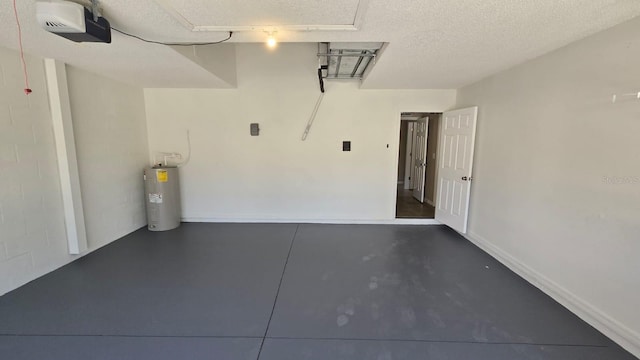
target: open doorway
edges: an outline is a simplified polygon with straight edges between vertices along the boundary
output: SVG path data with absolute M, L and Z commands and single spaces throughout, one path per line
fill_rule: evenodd
M 436 181 L 437 157 L 439 126 L 442 113 L 401 113 L 400 142 L 398 169 L 398 177 L 396 209 L 396 218 L 434 219 L 435 215 Z

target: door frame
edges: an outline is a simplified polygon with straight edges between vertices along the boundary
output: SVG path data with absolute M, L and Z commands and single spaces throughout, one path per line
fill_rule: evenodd
M 434 219 L 417 219 L 396 218 L 396 214 L 398 194 L 397 171 L 399 163 L 400 151 L 405 151 L 404 149 L 400 149 L 400 134 L 402 126 L 402 114 L 410 112 L 413 113 L 436 114 L 441 114 L 449 110 L 426 110 L 422 109 L 418 110 L 414 109 L 406 109 L 398 108 L 395 124 L 394 137 L 390 143 L 395 154 L 393 165 L 395 170 L 391 170 L 390 173 L 394 174 L 393 187 L 389 194 L 393 194 L 392 206 L 388 220 L 382 221 L 386 224 L 411 225 L 441 225 L 441 223 Z M 436 150 L 436 157 L 439 157 L 440 153 L 440 143 L 438 142 Z M 440 135 L 441 127 L 438 128 L 438 136 Z M 436 168 L 436 179 L 438 174 Z
M 451 108 L 443 110 L 421 109 L 408 109 L 400 107 L 396 107 L 395 127 L 394 136 L 389 143 L 393 145 L 394 154 L 393 169 L 389 169 L 389 174 L 393 174 L 393 188 L 390 188 L 389 194 L 392 198 L 393 207 L 389 209 L 390 215 L 387 220 L 376 221 L 371 223 L 378 223 L 404 225 L 442 225 L 442 223 L 434 219 L 400 219 L 396 218 L 396 212 L 398 191 L 397 180 L 397 169 L 399 161 L 399 151 L 405 151 L 400 148 L 400 135 L 402 120 L 402 114 L 407 112 L 434 113 L 443 114 L 448 111 L 456 110 L 457 108 L 454 104 Z M 436 166 L 435 176 L 436 180 L 434 187 L 435 194 L 437 195 L 439 185 L 437 180 L 439 177 L 439 166 Z M 442 149 L 442 144 L 439 140 L 436 147 L 436 157 L 439 161 Z M 442 120 L 442 115 L 438 121 L 440 121 L 437 137 L 438 135 L 439 139 L 443 131 Z M 436 195 L 433 206 L 437 206 L 438 204 Z M 474 162 L 476 157 L 474 150 Z

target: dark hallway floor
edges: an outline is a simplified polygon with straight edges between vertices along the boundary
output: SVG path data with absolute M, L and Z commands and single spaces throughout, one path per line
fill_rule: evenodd
M 405 190 L 400 184 L 397 191 L 396 218 L 414 218 L 433 219 L 435 216 L 435 207 L 426 203 L 421 203 L 413 197 L 412 190 Z
M 13 360 L 136 359 L 302 360 L 393 359 L 474 360 L 552 359 L 557 360 L 588 359 L 629 360 L 634 358 L 584 322 L 448 228 L 434 226 L 247 224 L 184 224 L 181 228 L 161 234 L 140 230 L 0 298 L 0 358 Z

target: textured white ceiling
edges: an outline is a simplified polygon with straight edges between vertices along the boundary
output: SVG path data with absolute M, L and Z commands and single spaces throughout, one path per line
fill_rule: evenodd
M 174 10 L 187 21 L 196 26 L 210 25 L 215 26 L 253 26 L 260 25 L 267 26 L 275 24 L 280 25 L 310 25 L 314 24 L 333 25 L 353 24 L 360 0 L 314 0 L 310 1 L 288 0 L 219 0 L 215 1 L 205 0 L 157 0 L 155 1 Z
M 363 84 L 363 88 L 458 88 L 589 35 L 640 15 L 640 0 L 547 0 L 525 1 L 503 0 L 369 0 L 360 31 L 306 32 L 278 31 L 279 41 L 297 42 L 384 41 L 388 46 Z M 18 4 L 22 22 L 25 51 L 43 56 L 57 58 L 73 65 L 120 80 L 146 87 L 229 87 L 226 83 L 169 47 L 145 43 L 113 33 L 113 44 L 77 44 L 41 30 L 35 22 L 34 0 L 19 0 Z M 224 4 L 224 18 L 243 17 L 241 22 L 252 22 L 261 19 L 275 19 L 283 23 L 300 23 L 301 19 L 317 22 L 344 20 L 335 15 L 343 3 L 353 7 L 353 1 L 299 0 L 269 1 L 269 6 L 261 7 L 264 0 L 225 1 L 175 0 L 193 14 L 213 12 L 219 4 Z M 225 38 L 227 34 L 219 32 L 191 32 L 154 0 L 101 0 L 105 15 L 114 27 L 149 38 L 166 41 L 211 41 Z M 0 45 L 17 49 L 15 22 L 10 1 L 1 1 L 0 6 Z M 263 42 L 266 34 L 258 32 L 235 33 L 232 42 Z M 307 13 L 320 5 L 329 7 L 322 15 Z M 247 6 L 262 10 L 243 14 Z M 286 8 L 273 8 L 278 3 L 286 4 Z

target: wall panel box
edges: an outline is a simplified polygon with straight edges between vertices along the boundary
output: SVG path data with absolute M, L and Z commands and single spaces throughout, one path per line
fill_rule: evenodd
M 251 124 L 250 125 L 250 132 L 251 136 L 259 136 L 259 124 L 257 123 L 253 123 Z

